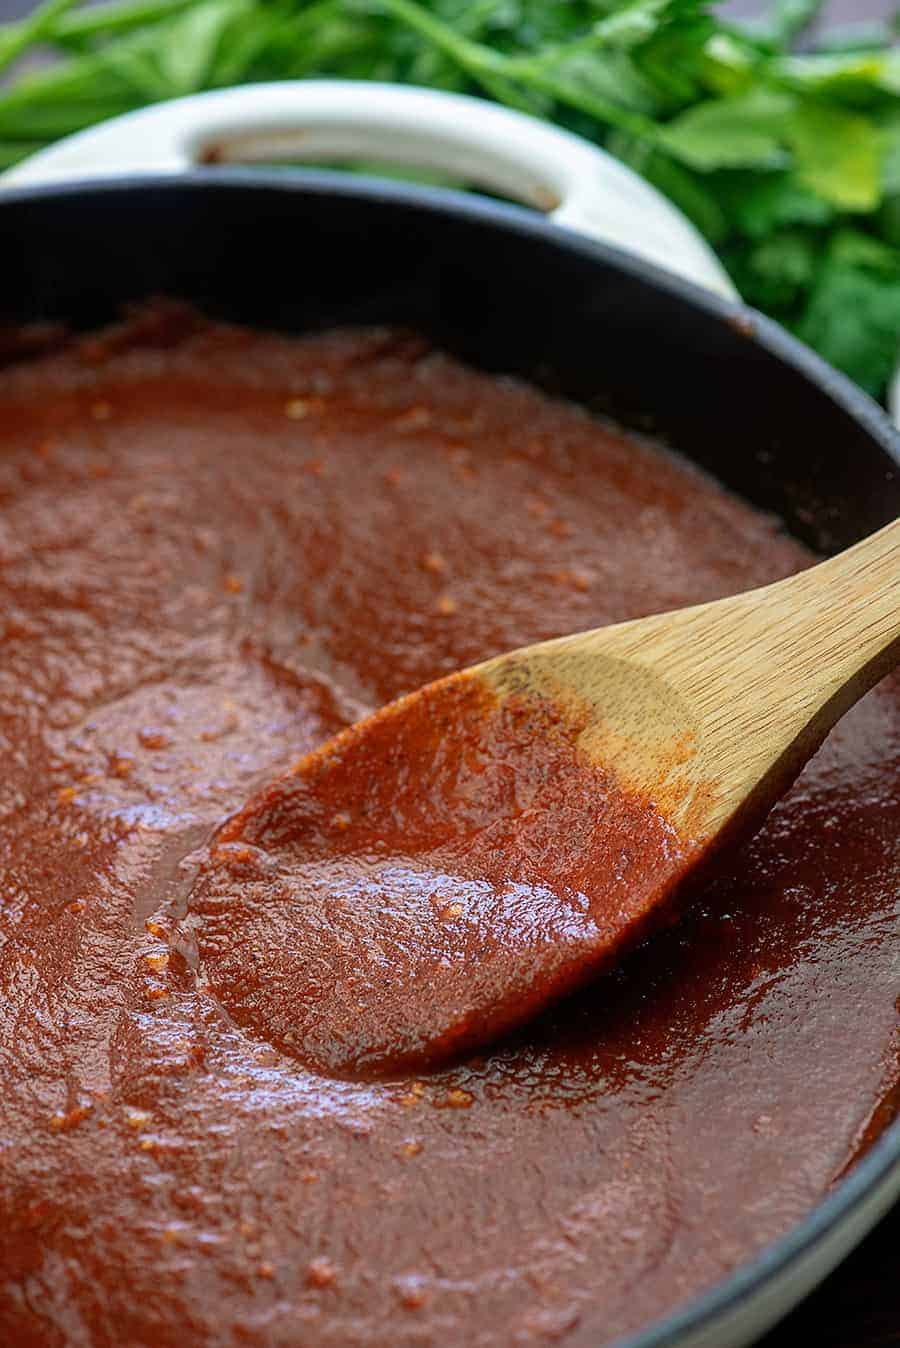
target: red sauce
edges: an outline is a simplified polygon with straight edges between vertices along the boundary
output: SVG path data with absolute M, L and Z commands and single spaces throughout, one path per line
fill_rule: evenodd
M 440 681 L 341 737 L 266 789 L 221 831 L 189 900 L 199 959 L 217 996 L 236 1021 L 314 1068 L 334 1074 L 362 1075 L 425 1066 L 495 1037 L 591 977 L 638 937 L 684 869 L 688 849 L 651 803 L 629 795 L 577 748 L 583 724 L 547 699 L 515 694 L 501 699 L 474 675 L 464 674 Z
M 852 711 L 725 876 L 684 923 L 490 1053 L 427 1073 L 369 1081 L 329 1080 L 282 1044 L 273 977 L 289 954 L 277 940 L 288 913 L 254 914 L 235 889 L 245 941 L 217 942 L 213 913 L 186 910 L 208 839 L 259 788 L 342 727 L 401 693 L 506 648 L 771 581 L 809 560 L 776 526 L 680 461 L 515 382 L 479 375 L 403 336 L 378 331 L 291 340 L 150 315 L 139 332 L 94 340 L 8 371 L 0 378 L 0 736 L 5 756 L 0 792 L 0 1341 L 22 1348 L 459 1343 L 595 1345 L 643 1324 L 720 1278 L 811 1209 L 895 1111 L 897 1083 L 897 898 L 900 873 L 900 694 L 887 682 Z M 256 956 L 268 1002 L 242 999 Z M 294 864 L 289 843 L 278 843 L 277 863 Z

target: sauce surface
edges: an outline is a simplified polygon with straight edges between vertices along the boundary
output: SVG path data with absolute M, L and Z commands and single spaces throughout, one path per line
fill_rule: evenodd
M 216 995 L 236 1021 L 324 1073 L 363 1077 L 428 1066 L 494 1039 L 597 974 L 654 922 L 688 863 L 691 849 L 651 802 L 623 791 L 609 773 L 578 749 L 584 719 L 548 698 L 519 693 L 501 697 L 469 671 L 447 677 L 359 724 L 270 784 L 217 834 L 189 898 L 187 930 L 195 932 L 199 958 Z
M 759 834 L 683 924 L 492 1052 L 425 1074 L 338 1081 L 311 1069 L 281 1037 L 277 983 L 298 973 L 278 914 L 240 908 L 237 937 L 211 902 L 188 902 L 210 837 L 258 788 L 338 730 L 405 691 L 508 648 L 769 582 L 807 563 L 807 553 L 690 466 L 516 382 L 476 374 L 406 335 L 377 330 L 288 340 L 151 310 L 125 328 L 7 371 L 0 378 L 0 745 L 0 1055 L 0 1340 L 25 1348 L 199 1348 L 432 1343 L 593 1345 L 640 1326 L 717 1280 L 808 1211 L 895 1112 L 898 1080 L 897 941 L 900 882 L 900 697 L 896 680 L 877 688 L 840 725 Z M 270 1002 L 241 998 L 256 977 Z

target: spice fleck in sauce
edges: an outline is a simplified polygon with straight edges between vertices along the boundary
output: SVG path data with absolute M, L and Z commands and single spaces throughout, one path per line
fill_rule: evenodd
M 495 1037 L 609 964 L 626 939 L 633 943 L 683 870 L 689 849 L 651 803 L 627 793 L 577 748 L 582 724 L 547 698 L 517 694 L 502 699 L 473 674 L 465 673 L 435 683 L 413 699 L 391 706 L 269 786 L 218 834 L 189 902 L 200 959 L 216 995 L 237 1021 L 312 1067 L 328 1073 L 365 1075 L 430 1064 Z
M 208 1348 L 212 1345 L 600 1344 L 645 1323 L 712 1284 L 810 1210 L 895 1111 L 897 1084 L 897 899 L 900 877 L 900 697 L 896 680 L 879 687 L 842 722 L 758 835 L 687 919 L 521 1032 L 472 1059 L 360 1081 L 328 1076 L 329 1040 L 287 1041 L 298 985 L 312 976 L 295 945 L 296 913 L 253 879 L 254 848 L 290 877 L 299 858 L 262 788 L 337 731 L 404 692 L 508 648 L 769 582 L 808 563 L 807 553 L 688 465 L 516 382 L 476 374 L 406 335 L 377 330 L 290 339 L 215 326 L 166 309 L 148 309 L 131 323 L 0 375 L 0 1042 L 0 1341 L 21 1348 Z M 415 908 L 439 953 L 471 917 L 467 898 L 436 885 L 436 911 Z M 326 827 L 356 884 L 365 823 L 352 812 Z M 351 1026 L 356 1064 L 381 1050 L 367 1010 Z M 250 851 L 217 868 L 209 840 L 250 800 L 220 848 Z M 580 905 L 552 896 L 551 921 L 583 922 Z M 427 836 L 414 864 L 450 874 Z M 354 938 L 362 952 L 382 935 L 365 927 Z M 533 842 L 556 852 L 535 818 Z

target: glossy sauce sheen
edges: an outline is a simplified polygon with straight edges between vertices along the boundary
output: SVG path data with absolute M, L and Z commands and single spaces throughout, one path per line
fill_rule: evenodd
M 488 1055 L 430 1073 L 365 1082 L 330 1079 L 304 1064 L 283 1012 L 299 969 L 286 914 L 253 909 L 243 885 L 226 896 L 235 928 L 193 889 L 213 832 L 268 780 L 360 715 L 444 673 L 522 644 L 771 581 L 808 561 L 804 551 L 687 465 L 519 384 L 473 373 L 412 339 L 382 331 L 291 340 L 225 329 L 152 310 L 129 329 L 6 372 L 0 382 L 0 744 L 0 1051 L 0 1341 L 21 1348 L 199 1348 L 432 1343 L 593 1345 L 638 1327 L 714 1282 L 808 1211 L 894 1113 L 897 1084 L 897 945 L 900 860 L 900 701 L 896 683 L 882 684 L 838 728 L 757 837 L 688 921 Z
M 189 899 L 189 923 L 213 990 L 235 1019 L 304 1063 L 330 1074 L 364 1076 L 429 1065 L 495 1038 L 610 964 L 624 942 L 635 943 L 684 869 L 690 849 L 651 803 L 627 792 L 577 748 L 583 722 L 546 698 L 520 693 L 500 698 L 478 676 L 465 671 L 431 685 L 415 698 L 393 704 L 271 784 L 217 835 Z

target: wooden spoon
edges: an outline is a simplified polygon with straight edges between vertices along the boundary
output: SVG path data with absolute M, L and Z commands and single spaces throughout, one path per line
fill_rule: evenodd
M 426 1065 L 495 1037 L 611 964 L 647 932 L 675 917 L 721 848 L 756 828 L 842 714 L 900 659 L 900 520 L 847 551 L 787 580 L 727 599 L 542 643 L 485 662 L 403 698 L 342 733 L 260 794 L 220 831 L 191 897 L 191 918 L 207 978 L 236 1020 L 318 1070 L 342 1076 L 391 1072 Z

